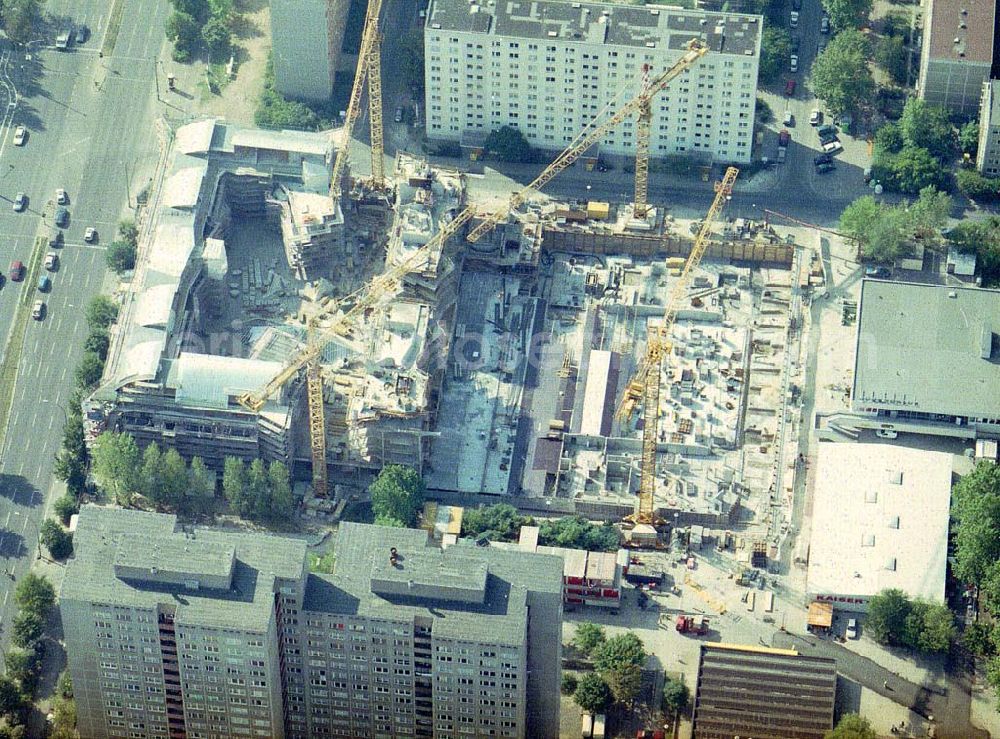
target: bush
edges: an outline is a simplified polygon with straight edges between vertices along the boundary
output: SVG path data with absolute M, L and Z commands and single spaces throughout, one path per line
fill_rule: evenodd
M 17 613 L 13 621 L 13 634 L 12 639 L 15 646 L 21 648 L 28 648 L 33 646 L 42 636 L 44 629 L 44 621 L 38 614 L 28 611 Z
M 134 220 L 130 219 L 122 219 L 118 225 L 118 232 L 120 239 L 133 246 L 137 246 L 138 242 L 138 228 Z
M 572 695 L 576 692 L 579 682 L 577 678 L 574 674 L 568 672 L 564 672 L 561 681 L 561 693 L 564 695 Z
M 86 350 L 75 372 L 75 379 L 78 387 L 85 388 L 93 387 L 99 383 L 103 373 L 105 363 L 98 354 Z
M 136 245 L 123 240 L 115 240 L 107 247 L 106 254 L 106 260 L 108 267 L 119 275 L 134 268 L 136 263 L 137 251 Z
M 535 160 L 535 153 L 523 133 L 514 127 L 505 126 L 491 132 L 485 142 L 485 148 L 491 155 L 496 156 L 500 161 L 527 163 Z
M 41 543 L 45 545 L 54 559 L 62 560 L 71 555 L 73 551 L 73 534 L 66 530 L 54 519 L 48 519 L 42 523 L 39 531 Z
M 580 679 L 574 695 L 575 702 L 585 711 L 592 713 L 600 713 L 611 703 L 612 695 L 610 688 L 603 678 L 595 673 L 588 673 Z
M 399 465 L 388 465 L 380 472 L 377 478 L 368 488 L 372 503 L 372 509 L 377 520 L 381 517 L 397 520 L 407 526 L 414 526 L 423 507 L 425 488 L 419 473 L 410 468 Z
M 603 626 L 592 623 L 586 622 L 578 625 L 573 638 L 572 643 L 575 647 L 588 656 L 593 654 L 596 648 L 606 641 L 606 634 Z
M 276 90 L 272 60 L 269 58 L 265 70 L 263 89 L 254 115 L 255 124 L 260 128 L 281 129 L 318 130 L 322 125 L 320 117 L 309 107 L 299 102 L 287 100 Z
M 102 330 L 108 329 L 115 321 L 118 315 L 118 305 L 105 295 L 96 295 L 88 304 L 85 310 L 85 316 L 88 326 L 91 331 Z
M 53 506 L 53 511 L 59 519 L 64 525 L 68 525 L 72 516 L 79 512 L 79 504 L 76 498 L 72 495 L 68 493 L 58 499 Z
M 1000 193 L 1000 179 L 985 177 L 977 171 L 972 169 L 959 169 L 956 174 L 956 183 L 959 191 L 968 197 L 978 201 L 991 201 L 996 199 Z

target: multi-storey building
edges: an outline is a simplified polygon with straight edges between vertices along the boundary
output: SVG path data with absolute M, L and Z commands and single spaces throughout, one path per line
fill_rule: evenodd
M 979 139 L 976 163 L 979 172 L 990 177 L 1000 176 L 1000 80 L 987 80 L 982 86 L 982 96 L 979 113 Z
M 174 516 L 88 507 L 80 511 L 74 555 L 59 595 L 70 671 L 74 682 L 81 735 L 89 737 L 161 737 L 193 739 L 213 737 L 558 737 L 562 565 L 557 557 L 483 548 L 463 541 L 442 550 L 424 532 L 343 523 L 336 544 L 336 571 L 331 575 L 307 573 L 305 542 L 287 538 L 249 535 L 198 528 L 178 529 Z
M 687 44 L 696 37 L 707 43 L 711 51 L 656 96 L 653 107 L 650 153 L 654 157 L 691 152 L 722 161 L 747 162 L 751 156 L 761 31 L 761 16 L 606 3 L 570 3 L 552 0 L 501 3 L 490 0 L 432 0 L 425 25 L 425 99 L 428 137 L 436 139 L 476 140 L 505 125 L 518 129 L 534 147 L 560 151 L 608 105 L 620 105 L 639 91 L 645 68 L 650 76 L 667 69 L 684 53 Z M 636 121 L 628 120 L 607 134 L 600 146 L 601 153 L 635 155 Z
M 316 101 L 327 101 L 332 94 L 350 3 L 346 0 L 273 0 L 270 4 L 270 19 L 273 48 L 272 55 L 276 89 L 282 94 L 291 98 Z
M 943 107 L 950 112 L 974 115 L 978 113 L 983 84 L 989 80 L 993 54 L 996 7 L 992 0 L 932 0 L 928 5 L 924 26 L 917 94 L 928 103 Z

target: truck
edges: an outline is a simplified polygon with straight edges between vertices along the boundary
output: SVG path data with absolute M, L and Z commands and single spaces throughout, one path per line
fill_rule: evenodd
M 681 614 L 677 616 L 675 627 L 677 632 L 684 634 L 705 635 L 708 631 L 708 627 L 709 623 L 707 617 L 701 615 L 685 614 Z

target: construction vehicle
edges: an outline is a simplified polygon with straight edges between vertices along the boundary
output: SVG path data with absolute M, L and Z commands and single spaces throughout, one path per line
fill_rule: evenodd
M 649 334 L 645 357 L 638 371 L 626 387 L 625 395 L 616 415 L 620 422 L 628 419 L 640 400 L 643 406 L 643 423 L 639 494 L 636 512 L 628 517 L 627 521 L 635 525 L 627 538 L 633 546 L 655 545 L 660 541 L 657 527 L 665 523 L 656 517 L 654 507 L 654 495 L 656 475 L 656 452 L 659 427 L 661 364 L 664 357 L 670 354 L 672 347 L 671 332 L 678 311 L 684 302 L 696 268 L 707 250 L 711 229 L 724 204 L 729 200 L 739 169 L 729 166 L 722 181 L 716 184 L 716 195 L 698 232 L 690 253 L 678 278 L 672 286 L 665 302 L 664 315 L 660 326 Z
M 478 214 L 477 209 L 471 203 L 447 223 L 421 247 L 400 263 L 375 278 L 365 286 L 338 301 L 333 301 L 320 313 L 312 317 L 309 324 L 310 332 L 306 347 L 291 357 L 287 365 L 260 390 L 242 394 L 238 401 L 246 408 L 258 413 L 267 400 L 306 367 L 314 491 L 319 497 L 326 494 L 325 422 L 323 404 L 322 380 L 317 362 L 326 344 L 337 338 L 349 338 L 354 321 L 368 311 L 392 298 L 400 288 L 404 276 L 425 264 L 434 253 Z M 577 135 L 571 144 L 528 185 L 512 195 L 509 206 L 489 215 L 468 234 L 468 241 L 473 242 L 493 228 L 532 194 L 573 163 L 612 128 L 641 107 L 644 100 L 653 96 L 707 53 L 709 47 L 693 38 L 688 44 L 686 53 L 676 62 L 649 82 L 639 94 L 614 111 L 606 108 Z M 360 100 L 366 76 L 368 81 L 372 122 L 373 187 L 382 187 L 381 88 L 377 80 L 380 67 L 378 59 L 379 42 L 378 21 L 381 0 L 371 0 L 368 8 L 356 75 L 344 127 L 344 141 L 337 153 L 330 193 L 339 198 L 351 129 L 360 109 Z
M 707 634 L 709 625 L 708 618 L 702 615 L 684 614 L 679 614 L 676 619 L 675 628 L 678 633 L 700 636 Z

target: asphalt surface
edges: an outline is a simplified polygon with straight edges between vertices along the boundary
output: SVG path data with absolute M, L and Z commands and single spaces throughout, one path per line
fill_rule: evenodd
M 127 0 L 113 54 L 101 60 L 98 55 L 111 9 L 111 0 L 49 0 L 45 9 L 51 21 L 26 51 L 3 44 L 0 53 L 0 109 L 7 108 L 0 132 L 0 199 L 9 200 L 23 190 L 31 200 L 27 212 L 16 213 L 0 204 L 0 268 L 6 276 L 11 260 L 29 261 L 35 237 L 52 233 L 55 190 L 63 187 L 69 195 L 70 218 L 49 293 L 37 295 L 48 304 L 44 320 L 28 322 L 7 434 L 0 460 L 0 566 L 9 575 L 0 578 L 0 623 L 10 623 L 12 589 L 37 556 L 37 530 L 53 497 L 52 461 L 60 446 L 62 429 L 86 330 L 83 309 L 92 296 L 101 292 L 106 273 L 103 245 L 110 242 L 127 203 L 152 172 L 158 153 L 153 116 L 159 113 L 153 78 L 156 58 L 163 43 L 163 22 L 167 14 L 167 0 Z M 20 290 L 36 292 L 36 285 L 7 280 L 0 292 L 0 346 L 5 352 Z M 71 23 L 88 25 L 92 33 L 85 44 L 61 53 L 49 47 L 57 32 Z M 30 133 L 25 147 L 14 147 L 11 141 L 15 125 L 25 125 Z M 83 243 L 85 228 L 94 226 L 100 235 L 96 244 Z M 0 648 L 5 648 L 9 634 L 1 634 Z

